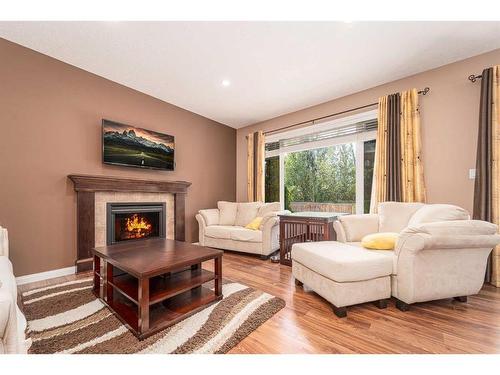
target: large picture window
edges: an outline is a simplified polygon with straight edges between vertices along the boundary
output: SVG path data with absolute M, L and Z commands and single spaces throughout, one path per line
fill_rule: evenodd
M 375 149 L 376 124 L 375 113 L 370 113 L 345 118 L 338 123 L 326 124 L 318 130 L 318 127 L 313 127 L 315 131 L 301 129 L 291 134 L 281 134 L 282 139 L 276 140 L 277 136 L 269 138 L 266 149 L 265 170 L 266 202 L 280 201 L 283 208 L 296 212 L 312 211 L 352 213 L 368 213 L 370 205 Z

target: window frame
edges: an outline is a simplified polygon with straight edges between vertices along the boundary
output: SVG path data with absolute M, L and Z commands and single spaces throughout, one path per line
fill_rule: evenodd
M 296 145 L 265 152 L 264 165 L 265 169 L 265 159 L 269 157 L 279 156 L 279 186 L 280 205 L 282 210 L 284 209 L 284 203 L 285 159 L 289 153 L 315 149 L 335 146 L 341 144 L 350 143 L 354 143 L 355 151 L 356 183 L 356 214 L 364 214 L 364 142 L 372 140 L 376 140 L 377 131 L 374 130 L 335 138 Z M 266 137 L 266 143 L 276 142 L 282 139 L 296 137 L 357 123 L 363 121 L 377 119 L 377 110 L 373 110 L 341 118 L 318 123 L 298 129 L 271 135 Z

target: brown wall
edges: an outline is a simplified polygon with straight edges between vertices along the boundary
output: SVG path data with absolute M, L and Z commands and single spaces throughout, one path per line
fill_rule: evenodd
M 197 225 L 194 217 L 196 210 L 215 206 L 217 200 L 235 200 L 235 130 L 205 118 L 2 39 L 0 39 L 0 225 L 9 228 L 11 256 L 17 276 L 72 266 L 76 258 L 76 194 L 66 176 L 72 173 L 107 175 L 170 180 L 184 180 L 192 182 L 187 195 L 187 240 L 197 240 Z M 176 142 L 176 156 L 177 168 L 175 172 L 154 171 L 103 165 L 101 161 L 101 118 L 106 118 L 174 135 Z
M 423 139 L 423 151 L 425 179 L 430 203 L 450 203 L 458 205 L 472 211 L 474 181 L 468 178 L 468 170 L 475 167 L 475 161 L 480 90 L 480 81 L 473 84 L 466 79 L 471 73 L 480 74 L 485 67 L 500 64 L 500 48 L 491 52 L 441 67 L 315 106 L 240 129 L 237 133 L 237 200 L 246 201 L 246 135 L 256 130 L 269 130 L 371 103 L 376 102 L 380 96 L 414 87 L 421 89 L 428 86 L 432 89 L 429 94 L 420 97 Z

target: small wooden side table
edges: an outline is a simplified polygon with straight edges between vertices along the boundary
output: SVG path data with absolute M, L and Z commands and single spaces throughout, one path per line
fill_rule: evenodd
M 297 212 L 292 214 L 279 215 L 280 221 L 280 263 L 286 265 L 291 266 L 292 262 L 291 257 L 291 248 L 294 243 L 325 241 L 336 241 L 336 234 L 333 228 L 333 223 L 339 216 L 346 215 L 345 213 L 323 212 Z

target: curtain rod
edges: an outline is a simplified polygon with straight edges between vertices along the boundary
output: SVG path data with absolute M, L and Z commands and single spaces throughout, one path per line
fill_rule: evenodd
M 469 80 L 473 83 L 475 83 L 477 79 L 481 79 L 482 77 L 482 75 L 475 75 L 473 74 L 469 76 L 468 79 Z
M 317 121 L 332 117 L 351 112 L 370 107 L 378 105 L 378 102 L 372 103 L 358 107 L 331 114 L 324 116 L 301 122 L 290 125 L 264 132 L 264 135 L 278 132 L 294 127 L 307 124 L 312 122 L 312 126 Z M 422 90 L 418 91 L 418 94 L 425 95 L 430 91 L 430 87 L 426 87 Z

